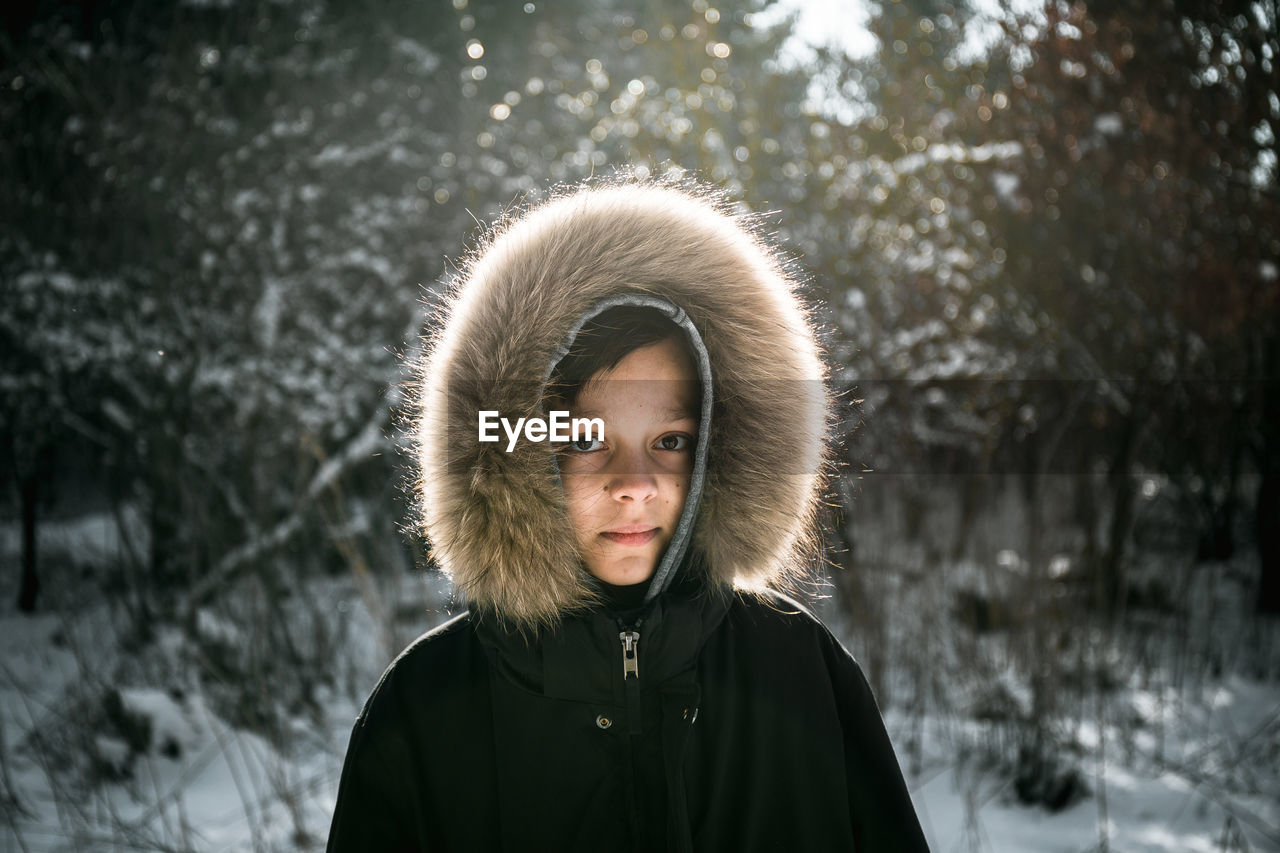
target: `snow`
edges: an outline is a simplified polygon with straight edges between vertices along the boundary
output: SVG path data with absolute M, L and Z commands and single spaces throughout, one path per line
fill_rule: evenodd
M 399 144 L 412 142 L 412 135 L 408 129 L 400 127 L 391 130 L 368 145 L 353 148 L 343 143 L 330 143 L 310 158 L 310 165 L 317 168 L 332 165 L 354 166 L 376 157 L 382 156 Z
M 288 740 L 272 742 L 259 734 L 231 727 L 218 713 L 198 681 L 186 691 L 109 682 L 120 661 L 112 618 L 101 606 L 90 607 L 73 623 L 52 615 L 30 617 L 9 613 L 0 618 L 0 795 L 20 807 L 0 830 L 0 849 L 43 851 L 92 849 L 275 850 L 322 849 L 347 738 L 363 697 L 390 656 L 383 646 L 366 642 L 377 635 L 362 596 L 348 577 L 334 586 L 319 580 L 313 593 L 323 599 L 339 598 L 341 618 L 351 621 L 355 641 L 346 651 L 368 675 L 350 694 L 323 688 L 317 697 L 327 714 L 322 724 L 299 717 L 290 722 Z M 102 688 L 117 691 L 124 714 L 145 722 L 149 736 L 141 750 L 126 737 L 99 722 L 97 731 L 84 731 L 87 754 L 66 753 L 74 762 L 91 756 L 108 775 L 89 787 L 81 787 L 59 762 L 62 739 L 74 746 L 76 734 L 67 727 L 92 722 L 97 705 L 82 700 L 101 695 Z M 197 616 L 202 631 L 229 637 L 237 632 L 220 617 L 204 610 Z M 426 604 L 439 598 L 409 584 L 396 596 Z M 425 621 L 444 621 L 444 613 L 424 615 Z
M 1104 135 L 1118 135 L 1123 131 L 1124 125 L 1123 119 L 1119 114 L 1113 113 L 1104 113 L 1096 117 L 1094 121 L 1094 128 L 1097 133 Z
M 106 735 L 98 735 L 94 740 L 96 756 L 116 772 L 123 774 L 128 768 L 130 757 L 130 749 L 127 743 L 118 737 Z
M 1111 770 L 1107 776 L 1107 816 L 1104 822 L 1093 798 L 1057 814 L 1021 807 L 1002 801 L 998 791 L 988 791 L 976 815 L 971 813 L 965 790 L 970 782 L 952 771 L 940 774 L 915 792 L 914 799 L 933 851 L 975 849 L 1000 851 L 1004 853 L 1072 853 L 1098 849 L 1104 835 L 1110 849 L 1132 853 L 1163 853 L 1167 851 L 1221 851 L 1218 841 L 1228 818 L 1223 808 L 1186 787 L 1178 779 Z M 1277 849 L 1259 838 L 1251 850 Z M 960 841 L 976 837 L 980 843 L 970 846 Z
M 264 351 L 271 352 L 276 346 L 280 321 L 285 307 L 285 284 L 276 276 L 264 276 L 264 284 L 260 298 L 254 310 L 254 318 Z
M 983 163 L 993 160 L 1000 161 L 1014 161 L 1023 154 L 1023 145 L 1015 140 L 1001 142 L 987 142 L 972 147 L 955 143 L 938 143 L 929 146 L 924 153 L 912 153 L 895 160 L 891 165 L 892 170 L 897 176 L 918 173 L 928 162 Z
M 403 57 L 412 61 L 414 71 L 419 74 L 428 75 L 435 71 L 440 65 L 440 60 L 438 56 L 423 45 L 416 41 L 407 37 L 401 37 L 396 39 L 393 45 L 394 50 Z
M 1019 177 L 1013 173 L 997 170 L 992 175 L 995 192 L 1005 201 L 1012 201 L 1020 183 Z
M 120 520 L 107 513 L 94 513 L 67 519 L 53 519 L 41 522 L 37 529 L 37 552 L 43 560 L 64 558 L 81 565 L 100 565 L 118 561 L 145 547 L 145 532 L 140 514 L 135 506 L 130 505 L 123 508 Z M 0 559 L 7 565 L 17 566 L 21 557 L 22 542 L 20 526 L 16 523 L 0 524 Z
M 196 613 L 196 631 L 202 637 L 214 642 L 230 646 L 245 642 L 245 638 L 240 628 L 215 612 L 208 608 L 199 608 Z
M 1082 767 L 1093 795 L 1058 813 L 1020 805 L 998 775 L 943 758 L 947 744 L 934 720 L 932 735 L 926 734 L 924 752 L 937 754 L 944 768 L 914 779 L 913 798 L 933 850 L 1056 851 L 1097 850 L 1104 837 L 1110 850 L 1143 852 L 1221 850 L 1220 839 L 1237 828 L 1253 850 L 1280 850 L 1280 806 L 1274 768 L 1251 786 L 1236 786 L 1202 775 L 1200 769 L 1227 747 L 1215 737 L 1221 727 L 1248 730 L 1250 722 L 1268 721 L 1274 750 L 1280 706 L 1280 685 L 1233 676 L 1226 680 L 1235 716 L 1197 734 L 1187 730 L 1180 739 L 1169 738 L 1188 758 L 1188 762 L 1158 761 L 1143 748 L 1133 757 L 1112 725 L 1105 732 L 1094 724 L 1082 724 L 1077 740 L 1086 752 Z M 892 714 L 886 717 L 892 735 L 910 727 L 904 716 Z M 1197 705 L 1187 709 L 1188 718 L 1212 710 Z M 1156 714 L 1148 695 L 1139 699 L 1152 715 Z

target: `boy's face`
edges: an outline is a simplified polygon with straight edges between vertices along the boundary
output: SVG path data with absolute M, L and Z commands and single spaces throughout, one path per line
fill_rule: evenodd
M 677 340 L 669 339 L 635 350 L 623 358 L 613 370 L 597 373 L 582 387 L 571 413 L 574 418 L 600 418 L 604 424 L 604 441 L 577 441 L 559 457 L 568 514 L 584 564 L 593 575 L 611 584 L 628 585 L 647 581 L 672 538 L 688 494 L 698 428 L 698 386 L 693 365 Z

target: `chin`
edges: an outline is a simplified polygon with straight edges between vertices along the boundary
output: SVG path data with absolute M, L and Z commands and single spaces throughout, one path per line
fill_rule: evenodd
M 657 564 L 653 562 L 643 563 L 637 561 L 634 565 L 627 562 L 621 564 L 615 563 L 601 567 L 593 572 L 598 577 L 608 583 L 620 586 L 637 584 L 647 580 L 652 576 Z

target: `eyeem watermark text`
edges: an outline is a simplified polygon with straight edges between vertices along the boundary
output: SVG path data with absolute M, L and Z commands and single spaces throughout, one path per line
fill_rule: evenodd
M 486 443 L 498 442 L 502 438 L 496 433 L 500 425 L 508 440 L 506 453 L 513 450 L 522 432 L 527 440 L 533 442 L 547 441 L 562 442 L 604 439 L 604 424 L 601 418 L 571 418 L 569 411 L 553 410 L 548 413 L 548 418 L 518 418 L 513 425 L 507 418 L 499 416 L 498 410 L 479 410 L 478 415 L 478 441 Z

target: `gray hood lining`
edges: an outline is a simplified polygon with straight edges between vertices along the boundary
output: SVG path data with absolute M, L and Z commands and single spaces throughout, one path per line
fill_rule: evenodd
M 555 367 L 569 352 L 577 336 L 585 324 L 604 311 L 618 307 L 644 307 L 658 310 L 683 330 L 695 355 L 702 391 L 699 427 L 693 469 L 684 508 L 672 538 L 651 579 L 645 602 L 653 600 L 671 585 L 676 570 L 688 552 L 706 477 L 706 461 L 708 452 L 713 395 L 710 361 L 705 345 L 699 332 L 684 310 L 665 298 L 641 293 L 629 293 L 606 298 L 596 303 L 582 315 L 570 330 L 560 347 L 554 352 L 543 378 L 544 389 Z M 558 479 L 560 475 L 558 464 L 553 455 L 552 462 Z

